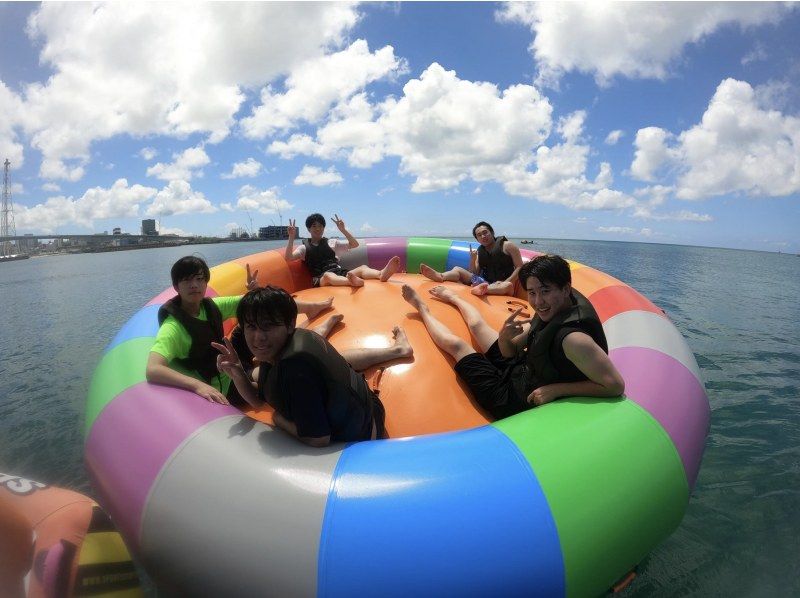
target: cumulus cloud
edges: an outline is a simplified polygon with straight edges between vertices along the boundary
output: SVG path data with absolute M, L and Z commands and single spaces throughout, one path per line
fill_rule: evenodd
M 149 161 L 153 159 L 158 155 L 158 151 L 154 148 L 150 147 L 144 147 L 139 151 L 138 155 L 144 159 L 144 160 Z
M 184 180 L 171 180 L 162 190 L 158 191 L 153 202 L 146 210 L 146 214 L 152 216 L 166 216 L 190 213 L 213 213 L 218 210 L 205 196 L 202 192 L 193 190 L 189 182 Z
M 276 186 L 263 190 L 250 185 L 245 185 L 239 190 L 236 204 L 224 203 L 221 207 L 227 211 L 242 210 L 248 211 L 250 210 L 257 211 L 263 214 L 279 214 L 291 209 L 295 206 L 280 197 L 280 189 Z
M 201 145 L 196 147 L 189 148 L 179 154 L 173 154 L 173 163 L 158 163 L 147 169 L 147 175 L 168 181 L 177 180 L 182 180 L 189 181 L 195 176 L 202 176 L 200 169 L 210 163 L 210 159 Z
M 785 196 L 800 191 L 800 119 L 760 105 L 756 92 L 747 82 L 727 79 L 720 83 L 699 123 L 675 136 L 655 127 L 639 130 L 636 137 L 637 153 L 631 168 L 632 175 L 644 180 L 655 180 L 658 168 L 667 162 L 674 163 L 677 170 L 676 185 L 676 197 L 688 200 L 699 200 L 714 196 L 732 193 L 743 193 L 750 196 Z
M 30 16 L 27 33 L 41 48 L 40 61 L 54 72 L 47 82 L 28 85 L 23 92 L 24 109 L 20 118 L 34 148 L 42 152 L 41 176 L 78 180 L 90 158 L 90 143 L 119 134 L 184 136 L 198 132 L 216 143 L 227 136 L 245 96 L 244 90 L 263 85 L 275 77 L 340 43 L 359 18 L 354 4 L 350 3 L 144 3 L 44 3 Z
M 19 97 L 14 93 L 0 80 L 0 116 L 0 152 L 1 161 L 8 159 L 15 169 L 21 167 L 24 161 L 23 146 L 18 142 L 15 129 L 22 117 L 23 111 L 23 106 Z
M 15 207 L 15 219 L 17 228 L 45 232 L 55 231 L 59 226 L 76 225 L 88 228 L 92 227 L 94 220 L 116 218 L 136 217 L 139 213 L 139 207 L 156 195 L 157 189 L 136 184 L 130 186 L 125 178 L 117 180 L 110 188 L 95 187 L 88 190 L 79 198 L 60 196 L 48 198 L 46 202 L 32 207 L 20 206 Z
M 654 235 L 652 229 L 646 227 L 638 230 L 634 228 L 621 226 L 599 226 L 596 230 L 602 233 L 622 235 L 630 235 L 635 236 L 650 237 Z
M 369 222 L 365 222 L 360 226 L 360 231 L 364 233 L 372 233 L 376 231 L 377 229 L 373 226 L 368 223 Z
M 324 171 L 319 167 L 308 165 L 304 165 L 301 171 L 294 180 L 295 185 L 329 186 L 338 184 L 342 182 L 343 178 L 333 166 Z
M 577 71 L 593 75 L 599 84 L 606 85 L 615 77 L 666 79 L 686 45 L 699 42 L 724 26 L 737 25 L 742 28 L 776 22 L 794 7 L 784 3 L 692 2 L 604 2 L 536 2 L 509 2 L 497 14 L 499 21 L 521 23 L 529 27 L 534 37 L 529 49 L 539 67 L 539 81 L 554 85 L 564 72 Z
M 395 57 L 393 48 L 389 45 L 371 54 L 366 40 L 358 39 L 344 50 L 307 61 L 297 67 L 285 81 L 285 93 L 277 93 L 270 85 L 263 89 L 261 95 L 261 104 L 255 107 L 251 116 L 242 119 L 241 126 L 246 136 L 261 139 L 279 130 L 286 130 L 301 122 L 314 123 L 323 117 L 332 106 L 343 102 L 372 82 L 385 78 L 393 78 L 405 72 L 407 68 L 404 61 Z
M 258 175 L 262 168 L 262 164 L 251 157 L 246 160 L 247 161 L 238 162 L 233 165 L 231 173 L 221 175 L 221 178 L 228 179 L 250 177 L 254 177 Z
M 624 132 L 621 130 L 612 130 L 606 137 L 604 143 L 608 145 L 616 145 L 622 136 L 624 136 Z
M 60 192 L 61 190 L 60 186 L 54 183 L 50 182 L 49 182 L 42 185 L 41 189 L 48 192 Z

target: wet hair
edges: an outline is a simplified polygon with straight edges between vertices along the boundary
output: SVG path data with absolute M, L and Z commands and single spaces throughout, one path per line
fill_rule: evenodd
M 291 326 L 295 325 L 298 312 L 297 305 L 293 297 L 284 290 L 273 286 L 267 286 L 250 291 L 243 296 L 238 305 L 236 315 L 240 325 L 252 324 L 260 328 L 264 328 L 269 325 L 284 325 Z
M 316 223 L 320 223 L 324 228 L 326 225 L 326 221 L 324 217 L 319 213 L 313 213 L 306 218 L 305 224 L 307 229 L 310 229 L 312 225 Z
M 177 286 L 179 282 L 186 279 L 201 273 L 207 283 L 210 279 L 210 271 L 206 262 L 200 257 L 192 255 L 193 256 L 185 256 L 176 261 L 171 268 L 171 277 L 173 286 Z
M 480 221 L 482 222 L 479 222 L 473 227 L 472 232 L 473 236 L 477 239 L 476 232 L 477 228 L 483 226 L 487 228 L 493 237 L 495 236 L 494 230 L 493 229 L 491 225 L 484 221 Z
M 568 262 L 558 255 L 541 255 L 534 258 L 522 266 L 519 273 L 519 279 L 524 288 L 527 289 L 527 282 L 528 278 L 533 277 L 537 278 L 541 284 L 551 284 L 563 289 L 567 284 L 571 284 L 571 272 Z

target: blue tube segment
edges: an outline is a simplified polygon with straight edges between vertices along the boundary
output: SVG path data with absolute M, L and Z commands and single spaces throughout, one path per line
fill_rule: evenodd
M 145 337 L 155 337 L 158 331 L 159 325 L 157 316 L 160 305 L 150 305 L 144 307 L 127 321 L 103 352 L 107 352 L 123 342 L 136 338 Z
M 449 250 L 445 269 L 449 270 L 456 266 L 469 270 L 469 242 L 461 241 L 453 241 Z M 475 240 L 472 247 L 476 250 L 479 245 Z
M 327 597 L 380 596 L 563 596 L 565 592 L 564 566 L 556 526 L 541 488 L 524 456 L 512 441 L 490 425 L 477 429 L 423 437 L 357 443 L 346 447 L 337 465 L 322 525 L 318 573 L 318 595 Z

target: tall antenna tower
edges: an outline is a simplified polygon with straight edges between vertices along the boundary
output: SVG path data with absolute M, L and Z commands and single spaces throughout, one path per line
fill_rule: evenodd
M 9 172 L 10 162 L 7 158 L 4 163 L 4 176 L 2 200 L 2 218 L 0 221 L 0 237 L 16 236 L 13 208 L 9 186 Z M 4 258 L 12 256 L 12 243 L 9 239 L 2 242 L 2 257 Z

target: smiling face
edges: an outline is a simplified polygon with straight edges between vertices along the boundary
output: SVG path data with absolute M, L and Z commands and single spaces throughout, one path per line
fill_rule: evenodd
M 205 295 L 208 284 L 208 282 L 203 273 L 199 272 L 181 279 L 174 287 L 180 296 L 182 308 L 191 310 L 192 307 L 199 307 L 202 300 Z
M 317 242 L 323 237 L 325 229 L 325 225 L 318 222 L 314 222 L 308 229 L 309 232 L 313 241 Z
M 495 238 L 491 231 L 485 226 L 479 226 L 474 230 L 474 235 L 477 241 L 482 245 L 486 247 L 491 246 L 495 242 Z
M 536 313 L 543 322 L 548 322 L 565 309 L 569 309 L 572 305 L 570 296 L 571 292 L 571 286 L 568 282 L 564 287 L 560 288 L 553 283 L 548 282 L 542 283 L 537 277 L 531 276 L 526 280 L 526 289 L 528 293 L 528 300 L 530 304 L 536 311 Z
M 244 336 L 248 346 L 257 360 L 264 362 L 273 363 L 295 330 L 295 325 L 262 323 L 258 325 L 254 323 L 244 323 L 243 328 Z

